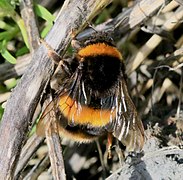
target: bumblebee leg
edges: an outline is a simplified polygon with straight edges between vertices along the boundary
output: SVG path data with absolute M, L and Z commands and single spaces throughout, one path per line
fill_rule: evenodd
M 119 141 L 117 141 L 115 150 L 118 156 L 119 161 L 121 166 L 124 164 L 125 160 L 125 151 L 120 148 Z
M 111 153 L 112 141 L 113 137 L 111 133 L 108 133 L 107 142 L 107 147 L 108 155 L 108 159 L 111 159 L 112 157 Z
M 106 169 L 104 161 L 102 152 L 99 141 L 97 140 L 99 139 L 95 140 L 99 154 L 99 157 L 101 164 L 103 172 L 102 170 L 103 173 L 103 176 L 106 177 Z
M 62 59 L 60 55 L 43 39 L 40 39 L 40 43 L 41 43 L 46 47 L 48 51 L 48 55 L 51 59 L 51 61 L 52 59 L 54 63 L 58 65 L 61 61 L 62 63 Z
M 109 169 L 108 162 L 110 162 L 112 159 L 112 152 L 111 154 L 112 143 L 113 137 L 111 133 L 108 133 L 107 135 L 107 139 L 106 150 L 104 154 L 104 162 L 106 169 Z

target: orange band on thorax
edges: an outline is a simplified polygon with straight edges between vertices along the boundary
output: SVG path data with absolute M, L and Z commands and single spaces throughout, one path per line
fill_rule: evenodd
M 108 45 L 105 43 L 95 43 L 97 44 L 92 44 L 85 47 L 80 50 L 79 49 L 78 55 L 82 57 L 93 56 L 103 55 L 107 55 L 118 58 L 122 60 L 122 56 L 120 52 L 115 47 Z

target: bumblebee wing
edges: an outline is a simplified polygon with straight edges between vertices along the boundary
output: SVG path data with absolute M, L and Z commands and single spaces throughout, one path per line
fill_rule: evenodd
M 139 151 L 143 148 L 144 140 L 144 130 L 143 125 L 139 117 L 138 116 L 136 109 L 128 93 L 126 83 L 124 79 L 123 78 L 119 84 L 118 93 L 117 91 L 116 114 L 116 119 L 114 125 L 114 130 L 113 134 L 118 140 L 122 142 L 122 144 L 126 146 L 126 150 L 129 152 L 134 151 Z
M 55 118 L 55 110 L 54 112 L 55 106 L 55 102 L 54 100 L 50 102 L 45 109 L 42 114 L 36 127 L 36 134 L 39 136 L 45 136 L 45 134 L 46 128 L 47 130 L 53 120 L 55 120 L 56 116 Z
M 57 125 L 60 126 L 65 127 L 67 124 L 62 117 L 63 111 L 70 110 L 71 106 L 67 102 L 70 95 L 72 95 L 72 98 L 76 98 L 74 97 L 78 96 L 78 90 L 77 90 L 79 85 L 80 79 L 78 79 L 78 73 L 76 72 L 69 78 L 71 79 L 65 78 L 65 82 L 62 82 L 62 85 L 59 85 L 59 88 L 56 88 L 57 90 L 53 101 L 50 102 L 43 112 L 38 123 L 37 128 L 37 134 L 41 136 L 45 136 L 45 131 L 50 125 L 51 121 L 56 120 Z M 65 97 L 64 103 L 60 101 L 61 97 Z M 61 112 L 60 106 L 63 106 L 64 108 Z

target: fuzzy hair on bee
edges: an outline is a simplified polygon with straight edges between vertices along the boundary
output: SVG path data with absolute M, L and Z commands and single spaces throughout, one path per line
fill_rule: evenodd
M 142 150 L 144 142 L 144 130 L 142 122 L 138 115 L 135 105 L 132 101 L 127 88 L 124 61 L 121 53 L 116 47 L 108 34 L 96 32 L 95 35 L 84 41 L 73 41 L 72 45 L 76 52 L 74 53 L 73 57 L 62 59 L 60 61 L 51 80 L 51 87 L 56 92 L 53 100 L 44 111 L 38 124 L 38 129 L 49 123 L 43 118 L 53 110 L 55 113 L 55 118 L 58 125 L 59 133 L 61 137 L 65 137 L 71 140 L 82 143 L 88 143 L 101 136 L 107 134 L 109 134 L 116 138 L 126 147 L 126 151 L 131 152 L 138 152 Z M 54 59 L 55 55 L 51 58 Z

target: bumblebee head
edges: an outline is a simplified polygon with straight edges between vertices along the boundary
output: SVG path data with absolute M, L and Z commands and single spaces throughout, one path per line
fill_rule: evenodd
M 104 43 L 110 46 L 115 47 L 115 45 L 113 39 L 112 39 L 110 34 L 109 32 L 99 31 L 95 31 L 92 29 L 91 29 L 93 32 L 87 32 L 91 30 L 84 31 L 75 38 L 73 39 L 71 43 L 73 48 L 77 50 L 78 51 L 83 48 L 84 48 L 89 45 L 100 43 Z M 88 35 L 86 34 L 88 33 Z

